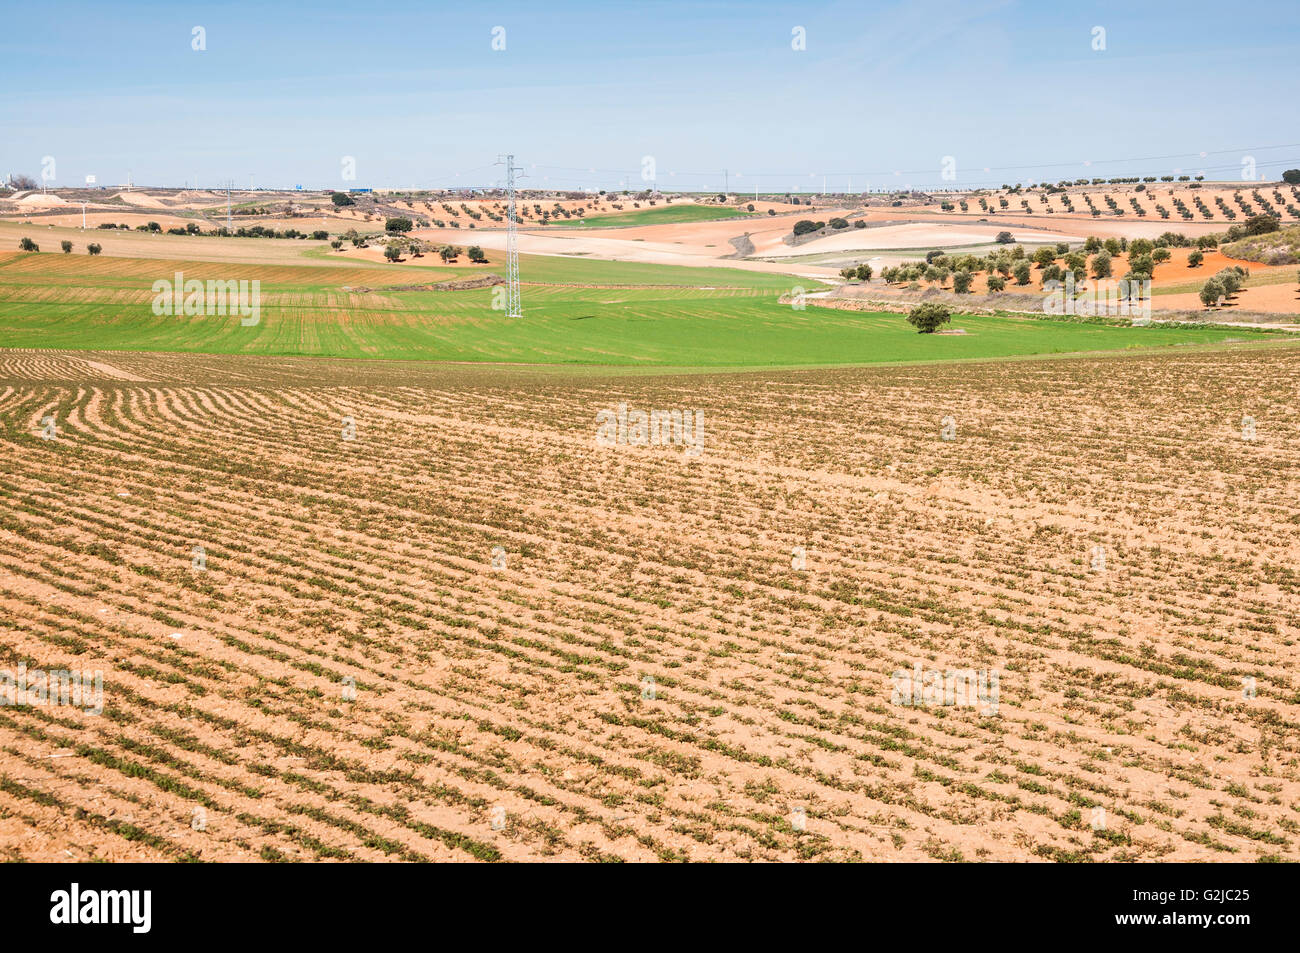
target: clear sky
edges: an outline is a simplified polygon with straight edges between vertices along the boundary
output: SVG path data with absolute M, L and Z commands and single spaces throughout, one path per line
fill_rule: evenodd
M 102 183 L 197 184 L 319 188 L 490 185 L 500 182 L 497 154 L 513 150 L 534 187 L 638 187 L 646 155 L 662 188 L 701 189 L 733 189 L 794 190 L 861 189 L 942 184 L 943 159 L 951 155 L 958 185 L 1181 171 L 1239 180 L 1246 155 L 1268 179 L 1300 163 L 1300 2 L 1059 2 L 1055 0 L 906 0 L 902 2 L 472 2 L 150 3 L 112 2 L 11 5 L 0 38 L 0 170 L 40 176 L 44 156 L 55 157 L 53 187 L 80 185 L 90 173 Z M 203 28 L 206 50 L 193 50 L 195 26 Z M 347 156 L 355 159 L 356 179 L 342 177 Z M 495 27 L 504 27 L 504 50 L 493 50 Z M 796 27 L 803 29 L 807 48 L 796 50 Z

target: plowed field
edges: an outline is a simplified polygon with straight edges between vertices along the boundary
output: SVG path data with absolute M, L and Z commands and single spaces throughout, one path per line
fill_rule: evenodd
M 237 356 L 0 351 L 0 669 L 93 670 L 103 673 L 103 713 L 39 704 L 0 706 L 0 854 L 21 859 L 512 860 L 540 859 L 1215 860 L 1300 859 L 1300 422 L 1295 349 L 1282 347 L 1059 360 L 678 376 Z M 598 445 L 597 413 L 631 409 L 699 411 L 701 447 Z M 898 702 L 896 673 L 920 670 L 996 676 L 993 705 Z

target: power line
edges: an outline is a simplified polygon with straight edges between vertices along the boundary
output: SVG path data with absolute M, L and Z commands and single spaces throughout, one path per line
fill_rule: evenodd
M 514 154 L 508 154 L 501 161 L 506 165 L 508 206 L 507 213 L 507 317 L 522 317 L 517 245 L 515 193 L 515 173 L 524 171 L 514 166 Z

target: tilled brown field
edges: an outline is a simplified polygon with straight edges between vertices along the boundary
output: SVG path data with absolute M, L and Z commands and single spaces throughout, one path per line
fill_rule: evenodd
M 1265 349 L 879 369 L 661 376 L 267 358 L 0 351 L 0 669 L 102 671 L 103 714 L 48 704 L 0 705 L 0 856 L 14 859 L 391 860 L 1300 860 L 1300 413 L 1300 351 Z M 618 408 L 700 411 L 704 448 L 599 446 L 596 414 Z M 894 673 L 919 669 L 996 677 L 994 704 L 899 703 Z

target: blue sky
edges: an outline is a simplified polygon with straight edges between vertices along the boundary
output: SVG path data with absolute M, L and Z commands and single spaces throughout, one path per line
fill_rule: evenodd
M 321 0 L 292 9 L 273 3 L 50 3 L 31 6 L 0 37 L 0 170 L 39 175 L 45 155 L 56 158 L 54 187 L 78 185 L 91 173 L 102 183 L 176 185 L 234 180 L 238 186 L 292 187 L 491 185 L 499 181 L 496 154 L 513 150 L 534 187 L 639 187 L 643 156 L 652 156 L 663 188 L 721 189 L 726 168 L 732 189 L 795 190 L 854 189 L 938 185 L 944 156 L 954 157 L 957 185 L 1182 171 L 1238 180 L 1245 154 L 1270 178 L 1300 163 L 1300 7 L 1294 0 L 1245 4 L 1239 21 L 1223 2 L 1062 3 L 997 0 L 819 3 L 602 2 L 346 3 Z M 206 51 L 191 49 L 194 26 L 205 28 Z M 343 156 L 355 157 L 356 180 L 342 178 Z M 505 51 L 491 49 L 496 26 L 505 27 Z M 806 32 L 806 50 L 791 49 L 795 26 Z M 1094 27 L 1105 28 L 1105 50 L 1093 50 Z

